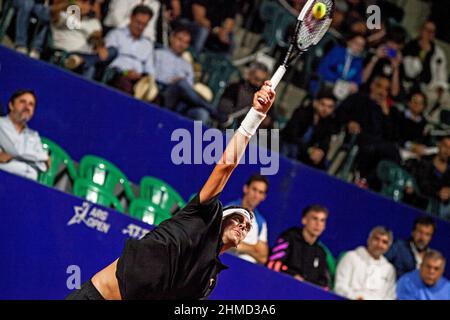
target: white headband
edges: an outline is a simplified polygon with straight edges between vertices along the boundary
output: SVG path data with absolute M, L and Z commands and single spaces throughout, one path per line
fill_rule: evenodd
M 238 214 L 245 217 L 252 226 L 253 224 L 253 219 L 249 211 L 243 208 L 233 207 L 232 208 L 226 209 L 223 212 L 223 219 L 232 214 Z

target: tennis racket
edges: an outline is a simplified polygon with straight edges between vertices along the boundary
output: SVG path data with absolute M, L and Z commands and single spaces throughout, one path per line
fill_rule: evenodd
M 277 70 L 271 79 L 273 89 L 275 90 L 278 85 L 285 74 L 289 66 L 293 61 L 318 43 L 323 37 L 328 30 L 331 24 L 334 7 L 334 0 L 308 0 L 304 6 L 298 17 L 294 33 L 291 38 L 289 47 L 282 64 Z M 320 19 L 316 18 L 315 11 L 320 4 L 322 10 L 325 9 L 326 11 Z

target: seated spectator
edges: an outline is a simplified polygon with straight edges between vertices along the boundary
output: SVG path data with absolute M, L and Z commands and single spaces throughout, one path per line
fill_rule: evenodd
M 42 144 L 38 133 L 28 128 L 27 124 L 33 117 L 36 106 L 36 97 L 33 91 L 25 90 L 14 92 L 8 103 L 9 111 L 7 116 L 0 118 L 0 170 L 2 170 L 28 178 L 37 181 L 39 172 L 44 172 L 50 167 L 50 159 L 46 151 L 42 148 Z
M 273 270 L 289 274 L 299 281 L 306 281 L 324 287 L 328 287 L 330 276 L 326 260 L 326 253 L 323 248 L 319 243 L 318 239 L 325 229 L 328 216 L 328 210 L 321 206 L 316 205 L 305 208 L 302 214 L 302 220 L 303 228 L 294 227 L 284 232 L 279 236 L 275 246 L 271 250 L 267 267 Z
M 406 163 L 405 167 L 414 177 L 418 185 L 421 195 L 415 195 L 418 196 L 424 196 L 428 198 L 432 201 L 438 203 L 437 214 L 446 219 L 450 219 L 450 145 L 450 136 L 442 138 L 438 145 L 438 153 L 433 156 L 424 157 L 419 160 L 411 160 Z
M 402 75 L 401 68 L 403 59 L 402 52 L 406 38 L 405 32 L 403 28 L 393 28 L 388 34 L 384 43 L 379 46 L 374 54 L 369 54 L 366 60 L 363 75 L 363 82 L 369 87 L 376 77 L 381 75 L 390 79 L 391 83 L 389 93 L 391 97 L 398 97 L 402 92 Z
M 50 22 L 50 14 L 49 1 L 39 0 L 13 0 L 13 6 L 16 10 L 15 46 L 17 51 L 24 54 L 29 54 L 31 58 L 39 59 L 45 42 Z M 30 46 L 31 50 L 28 50 L 28 39 L 30 20 L 31 14 L 37 18 L 39 28 Z
M 234 83 L 227 86 L 221 98 L 217 108 L 221 112 L 229 116 L 244 110 L 246 110 L 251 106 L 254 93 L 261 87 L 265 80 L 270 77 L 268 68 L 265 64 L 258 62 L 253 62 L 249 67 L 246 77 L 238 83 Z M 267 129 L 272 127 L 272 120 L 270 116 L 267 116 L 263 123 L 261 124 L 260 128 Z M 239 124 L 245 116 L 245 112 L 242 116 L 235 118 Z
M 416 88 L 420 88 L 430 96 L 437 96 L 442 93 L 437 92 L 448 90 L 448 85 L 447 58 L 442 48 L 437 45 L 435 41 L 436 37 L 436 26 L 432 21 L 428 21 L 422 26 L 419 37 L 413 40 L 406 45 L 404 51 L 404 62 L 406 78 L 405 81 L 409 82 L 409 85 Z M 433 95 L 432 91 L 437 91 Z
M 337 111 L 337 117 L 340 124 L 345 126 L 349 137 L 353 135 L 357 135 L 357 143 L 359 147 L 359 154 L 357 160 L 357 169 L 359 170 L 361 178 L 365 180 L 372 189 L 376 189 L 380 187 L 376 175 L 376 167 L 381 160 L 389 160 L 399 163 L 400 159 L 397 140 L 398 140 L 398 131 L 396 125 L 396 111 L 388 105 L 389 88 L 391 83 L 389 79 L 383 76 L 377 76 L 371 84 L 369 95 L 362 93 L 358 93 L 349 97 L 343 101 Z
M 365 38 L 361 35 L 356 34 L 349 37 L 347 43 L 347 47 L 342 46 L 338 46 L 332 49 L 321 61 L 318 68 L 319 80 L 322 84 L 320 85 L 334 88 L 335 96 L 340 100 L 345 99 L 348 95 L 356 93 L 359 87 L 362 83 L 363 59 L 361 57 L 364 50 L 365 42 Z M 310 90 L 313 94 L 317 93 L 318 87 L 319 84 L 312 81 Z
M 252 224 L 252 229 L 248 232 L 247 236 L 233 252 L 239 257 L 253 263 L 266 264 L 269 250 L 267 236 L 267 223 L 264 217 L 257 208 L 266 198 L 269 186 L 269 182 L 264 176 L 258 175 L 252 175 L 243 187 L 243 198 L 230 203 L 226 206 L 241 206 L 253 212 L 255 221 Z
M 52 10 L 53 16 L 52 30 L 54 46 L 57 49 L 63 50 L 71 54 L 65 61 L 65 67 L 71 70 L 80 70 L 83 75 L 90 79 L 94 78 L 97 64 L 102 63 L 107 64 L 115 57 L 116 53 L 115 49 L 105 45 L 102 34 L 102 27 L 99 20 L 96 16 L 93 3 L 88 0 L 79 0 L 75 2 L 80 8 L 81 19 L 80 24 L 77 28 L 71 28 L 68 22 L 69 14 L 65 11 L 69 5 L 69 0 L 63 6 L 59 6 L 58 10 Z
M 152 10 L 146 6 L 139 5 L 133 9 L 128 27 L 112 29 L 107 35 L 105 41 L 107 47 L 112 47 L 117 50 L 118 55 L 109 66 L 117 69 L 120 73 L 112 80 L 112 85 L 125 92 L 132 95 L 134 94 L 134 87 L 136 83 L 147 75 L 151 76 L 155 76 L 154 63 L 154 46 L 152 42 L 143 36 L 144 31 L 153 16 Z
M 227 117 L 218 112 L 215 108 L 202 98 L 194 89 L 194 74 L 192 65 L 181 56 L 189 47 L 191 38 L 189 30 L 186 27 L 182 26 L 172 31 L 169 41 L 170 43 L 170 48 L 163 48 L 155 51 L 155 70 L 156 80 L 160 89 L 160 93 L 163 99 L 163 104 L 170 109 L 186 115 L 196 120 L 208 122 L 211 117 L 222 122 L 227 120 Z
M 396 300 L 396 295 L 395 290 L 396 282 L 395 269 L 383 255 L 387 252 L 393 240 L 392 232 L 383 227 L 379 226 L 372 230 L 367 241 L 367 247 L 362 246 L 345 254 L 337 266 L 335 281 L 335 292 L 350 299 L 359 300 Z
M 138 5 L 144 5 L 148 7 L 152 10 L 153 14 L 152 18 L 143 32 L 143 36 L 151 40 L 153 43 L 156 42 L 157 20 L 158 22 L 159 13 L 161 5 L 160 1 L 156 0 L 111 0 L 109 6 L 107 14 L 104 21 L 104 25 L 109 29 L 120 28 L 125 28 L 129 25 L 130 21 L 130 17 L 133 9 Z
M 193 49 L 198 54 L 202 52 L 205 46 L 210 50 L 227 54 L 231 54 L 234 46 L 233 31 L 235 24 L 235 19 L 238 9 L 238 4 L 237 0 L 193 0 L 189 9 L 185 11 L 185 16 L 188 20 L 185 19 L 178 21 L 190 28 L 193 38 Z
M 425 254 L 429 251 L 429 244 L 435 231 L 436 227 L 434 220 L 430 217 L 425 216 L 415 219 L 413 228 L 410 239 L 404 240 L 397 240 L 385 255 L 388 260 L 392 263 L 396 270 L 397 279 L 407 273 L 420 268 Z
M 440 252 L 434 250 L 430 250 L 425 255 L 420 270 L 416 270 L 406 274 L 401 277 L 397 284 L 397 298 L 400 300 L 450 300 L 450 281 L 443 277 L 443 273 L 445 269 L 446 260 Z
M 425 149 L 429 139 L 429 137 L 425 130 L 426 129 L 427 121 L 424 116 L 423 113 L 427 104 L 427 99 L 424 93 L 420 91 L 416 91 L 409 94 L 408 99 L 408 108 L 403 111 L 400 115 L 398 124 L 399 130 L 400 145 L 413 152 L 420 157 L 424 155 Z
M 330 90 L 322 90 L 318 95 L 311 105 L 305 107 L 301 106 L 296 109 L 292 117 L 285 128 L 281 131 L 282 147 L 282 153 L 287 156 L 319 169 L 327 169 L 326 156 L 329 147 L 331 136 L 334 131 L 334 124 L 332 116 L 336 105 L 336 99 Z

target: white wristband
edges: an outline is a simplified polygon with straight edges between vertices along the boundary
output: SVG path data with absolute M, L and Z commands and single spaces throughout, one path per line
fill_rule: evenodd
M 239 132 L 249 138 L 253 138 L 252 137 L 256 132 L 258 128 L 263 121 L 266 117 L 266 114 L 259 112 L 255 109 L 252 107 L 242 122 L 240 127 L 238 130 Z

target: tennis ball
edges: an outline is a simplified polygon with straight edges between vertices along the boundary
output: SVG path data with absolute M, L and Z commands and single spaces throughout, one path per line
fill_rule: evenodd
M 313 6 L 312 13 L 315 19 L 320 20 L 322 20 L 325 16 L 327 12 L 327 7 L 324 3 L 320 2 L 318 2 Z

